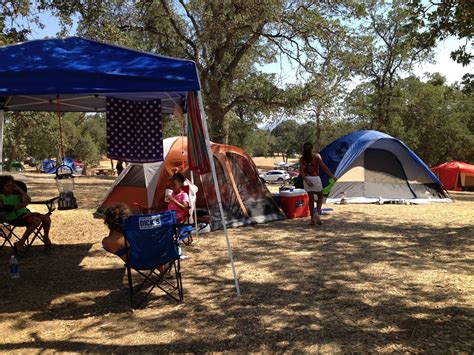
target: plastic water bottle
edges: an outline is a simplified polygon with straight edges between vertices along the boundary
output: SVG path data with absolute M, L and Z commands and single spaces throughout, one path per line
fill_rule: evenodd
M 9 264 L 10 275 L 12 279 L 15 279 L 20 277 L 18 260 L 16 258 L 13 254 L 10 259 Z
M 180 241 L 178 244 L 178 255 L 179 255 L 181 260 L 187 259 L 189 257 L 187 256 L 182 254 L 182 244 Z
M 182 254 L 181 240 L 180 242 L 179 240 L 177 247 L 177 251 L 179 256 L 183 255 Z

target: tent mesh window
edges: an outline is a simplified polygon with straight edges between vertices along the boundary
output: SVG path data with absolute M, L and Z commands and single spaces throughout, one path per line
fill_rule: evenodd
M 261 217 L 280 212 L 270 196 L 266 195 L 268 191 L 260 180 L 258 174 L 248 159 L 244 156 L 229 152 L 226 154 L 231 166 L 231 170 L 241 198 L 250 218 L 251 217 Z
M 230 226 L 234 222 L 244 219 L 245 216 L 241 208 L 231 182 L 227 175 L 226 170 L 218 159 L 214 155 L 214 160 L 217 178 L 220 189 L 224 212 L 226 220 Z M 212 174 L 206 174 L 201 176 L 206 190 L 205 195 L 207 198 L 208 205 L 210 209 L 212 224 L 212 228 L 215 229 L 221 228 L 221 219 L 216 194 L 212 180 Z M 223 155 L 223 156 L 225 160 L 225 155 Z
M 141 187 L 146 187 L 146 183 L 144 174 L 143 170 L 143 166 L 139 165 L 133 165 L 128 172 L 123 178 L 118 185 L 120 186 Z
M 414 198 L 415 195 L 408 183 L 402 164 L 394 154 L 386 150 L 380 149 L 369 149 L 364 152 L 365 168 L 365 183 L 364 185 L 366 197 L 374 197 L 383 196 L 386 198 Z

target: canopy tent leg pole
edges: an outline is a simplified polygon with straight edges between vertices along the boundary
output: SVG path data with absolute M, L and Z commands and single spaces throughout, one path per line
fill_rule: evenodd
M 197 204 L 197 193 L 196 195 L 196 199 L 194 209 L 194 215 L 195 231 L 195 235 L 198 236 L 199 234 L 198 230 L 197 213 L 196 202 Z M 190 172 L 191 177 L 191 181 L 194 186 L 194 174 L 192 170 Z
M 222 201 L 219 187 L 217 177 L 214 161 L 213 154 L 211 148 L 209 135 L 206 118 L 201 91 L 198 91 L 198 98 L 199 106 L 201 114 L 203 127 L 208 155 L 215 189 L 223 227 L 224 235 L 226 240 L 228 252 L 228 256 L 230 261 L 236 289 L 237 295 L 241 294 L 235 266 L 233 256 L 232 248 L 228 234 Z
M 4 129 L 4 110 L 0 109 L 0 174 L 3 174 L 3 147 Z

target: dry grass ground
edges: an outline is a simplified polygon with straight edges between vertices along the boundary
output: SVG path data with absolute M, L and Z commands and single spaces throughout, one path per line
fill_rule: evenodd
M 9 352 L 71 351 L 114 352 L 147 351 L 199 352 L 204 351 L 281 351 L 326 352 L 347 351 L 474 352 L 474 289 L 473 251 L 474 194 L 455 194 L 456 202 L 452 204 L 417 206 L 388 205 L 334 206 L 334 214 L 325 218 L 323 227 L 309 229 L 307 220 L 290 220 L 230 230 L 243 295 L 236 298 L 222 233 L 218 231 L 201 237 L 184 251 L 190 258 L 182 262 L 186 301 L 179 306 L 157 294 L 145 309 L 129 312 L 124 270 L 120 259 L 101 250 L 100 241 L 107 231 L 101 220 L 92 219 L 92 213 L 113 180 L 105 178 L 79 178 L 76 194 L 81 209 L 70 211 L 56 211 L 53 215 L 52 239 L 58 245 L 51 254 L 37 246 L 27 257 L 20 260 L 21 279 L 11 280 L 8 275 L 9 248 L 0 249 L 0 318 L 0 351 Z M 43 175 L 25 174 L 33 197 L 46 197 L 56 194 L 52 178 Z

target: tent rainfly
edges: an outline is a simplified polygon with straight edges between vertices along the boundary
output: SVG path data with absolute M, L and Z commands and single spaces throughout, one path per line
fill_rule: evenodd
M 163 113 L 172 113 L 175 107 L 180 105 L 188 92 L 197 92 L 206 142 L 207 153 L 210 158 L 211 169 L 217 197 L 221 218 L 225 220 L 212 154 L 196 64 L 190 60 L 179 59 L 142 52 L 76 37 L 61 39 L 36 40 L 0 48 L 0 157 L 3 161 L 3 131 L 5 111 L 105 112 L 106 97 L 111 97 L 138 101 L 154 99 L 161 99 Z M 223 223 L 230 261 L 234 278 L 237 294 L 241 294 L 233 260 L 232 251 L 225 223 Z

